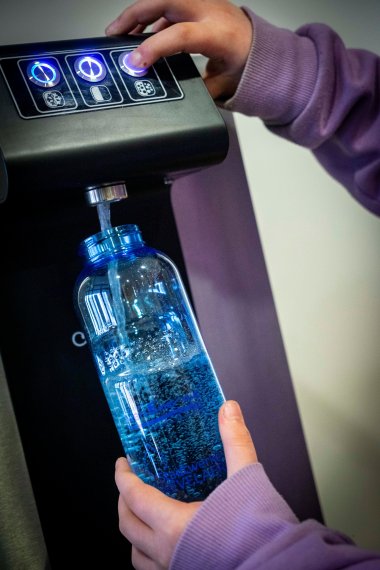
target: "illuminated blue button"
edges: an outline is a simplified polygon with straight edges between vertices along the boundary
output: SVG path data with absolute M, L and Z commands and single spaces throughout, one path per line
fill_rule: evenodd
M 77 58 L 74 63 L 74 68 L 78 76 L 86 81 L 94 83 L 103 80 L 106 75 L 107 71 L 105 65 L 101 60 L 96 58 L 88 55 Z
M 127 51 L 120 54 L 118 61 L 119 65 L 123 72 L 131 76 L 136 77 L 142 77 L 148 73 L 149 68 L 144 68 L 136 67 L 129 62 L 130 56 L 132 52 L 131 51 Z
M 28 79 L 33 83 L 41 87 L 48 88 L 54 87 L 59 83 L 61 78 L 59 70 L 53 65 L 45 61 L 33 61 L 28 65 L 27 70 Z

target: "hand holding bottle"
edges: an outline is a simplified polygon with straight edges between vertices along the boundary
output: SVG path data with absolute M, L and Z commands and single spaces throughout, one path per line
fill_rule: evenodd
M 205 83 L 213 99 L 226 99 L 232 96 L 235 92 L 245 65 L 252 42 L 253 34 L 251 21 L 241 9 L 226 0 L 146 0 L 138 0 L 121 13 L 119 17 L 106 28 L 107 35 L 143 32 L 148 25 L 154 24 L 152 31 L 157 33 L 147 39 L 134 51 L 130 61 L 135 67 L 147 68 L 161 57 L 169 56 L 179 52 L 199 53 L 209 58 L 204 77 Z
M 131 470 L 125 458 L 119 458 L 116 463 L 115 480 L 120 493 L 119 500 L 119 526 L 122 533 L 132 544 L 132 560 L 134 568 L 138 570 L 168 569 L 177 543 L 183 531 L 203 502 L 184 503 L 170 498 L 154 488 L 142 482 Z M 230 477 L 240 469 L 257 461 L 257 455 L 249 432 L 245 424 L 239 405 L 233 401 L 228 401 L 221 408 L 219 412 L 219 429 L 223 444 L 227 467 L 227 476 Z

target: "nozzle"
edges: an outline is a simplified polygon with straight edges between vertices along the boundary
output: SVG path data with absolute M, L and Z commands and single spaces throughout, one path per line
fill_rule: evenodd
M 122 182 L 119 182 L 111 184 L 106 184 L 99 186 L 91 186 L 86 188 L 86 198 L 88 205 L 92 206 L 96 206 L 102 203 L 107 202 L 116 202 L 124 199 L 128 197 L 126 185 Z

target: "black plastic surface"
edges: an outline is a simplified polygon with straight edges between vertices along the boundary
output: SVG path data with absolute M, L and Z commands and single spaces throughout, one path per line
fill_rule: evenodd
M 87 207 L 81 194 L 72 193 L 64 204 L 50 199 L 39 205 L 28 198 L 20 204 L 13 194 L 0 208 L 0 238 L 3 248 L 3 264 L 7 277 L 0 282 L 0 348 L 52 569 L 59 570 L 131 568 L 129 542 L 119 533 L 117 509 L 118 492 L 114 482 L 114 464 L 117 457 L 124 454 L 89 350 L 85 344 L 72 299 L 74 283 L 83 263 L 77 254 L 79 241 L 100 230 L 96 210 Z M 186 272 L 171 207 L 169 189 L 156 185 L 155 191 L 112 205 L 111 210 L 113 224 L 138 223 L 147 243 L 165 251 L 176 263 L 187 285 Z

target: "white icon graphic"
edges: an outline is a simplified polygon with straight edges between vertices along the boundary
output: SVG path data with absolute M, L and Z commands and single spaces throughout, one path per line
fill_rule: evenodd
M 64 107 L 65 105 L 65 101 L 64 97 L 60 91 L 47 91 L 43 93 L 43 97 L 47 106 L 51 108 L 55 108 Z
M 96 102 L 106 102 L 111 100 L 112 96 L 107 86 L 103 85 L 98 85 L 100 86 L 92 86 L 90 89 L 91 94 L 93 98 Z
M 87 343 L 84 333 L 81 331 L 78 331 L 74 332 L 71 338 L 72 342 L 76 347 L 80 348 L 86 345 Z
M 112 372 L 116 370 L 124 363 L 126 358 L 128 358 L 129 353 L 129 349 L 124 345 L 120 345 L 120 347 L 113 347 L 108 351 L 104 351 L 104 358 L 105 364 L 110 368 L 108 369 Z
M 140 81 L 135 81 L 134 84 L 136 90 L 139 95 L 143 97 L 147 97 L 155 95 L 156 91 L 153 84 L 148 80 L 138 80 Z

